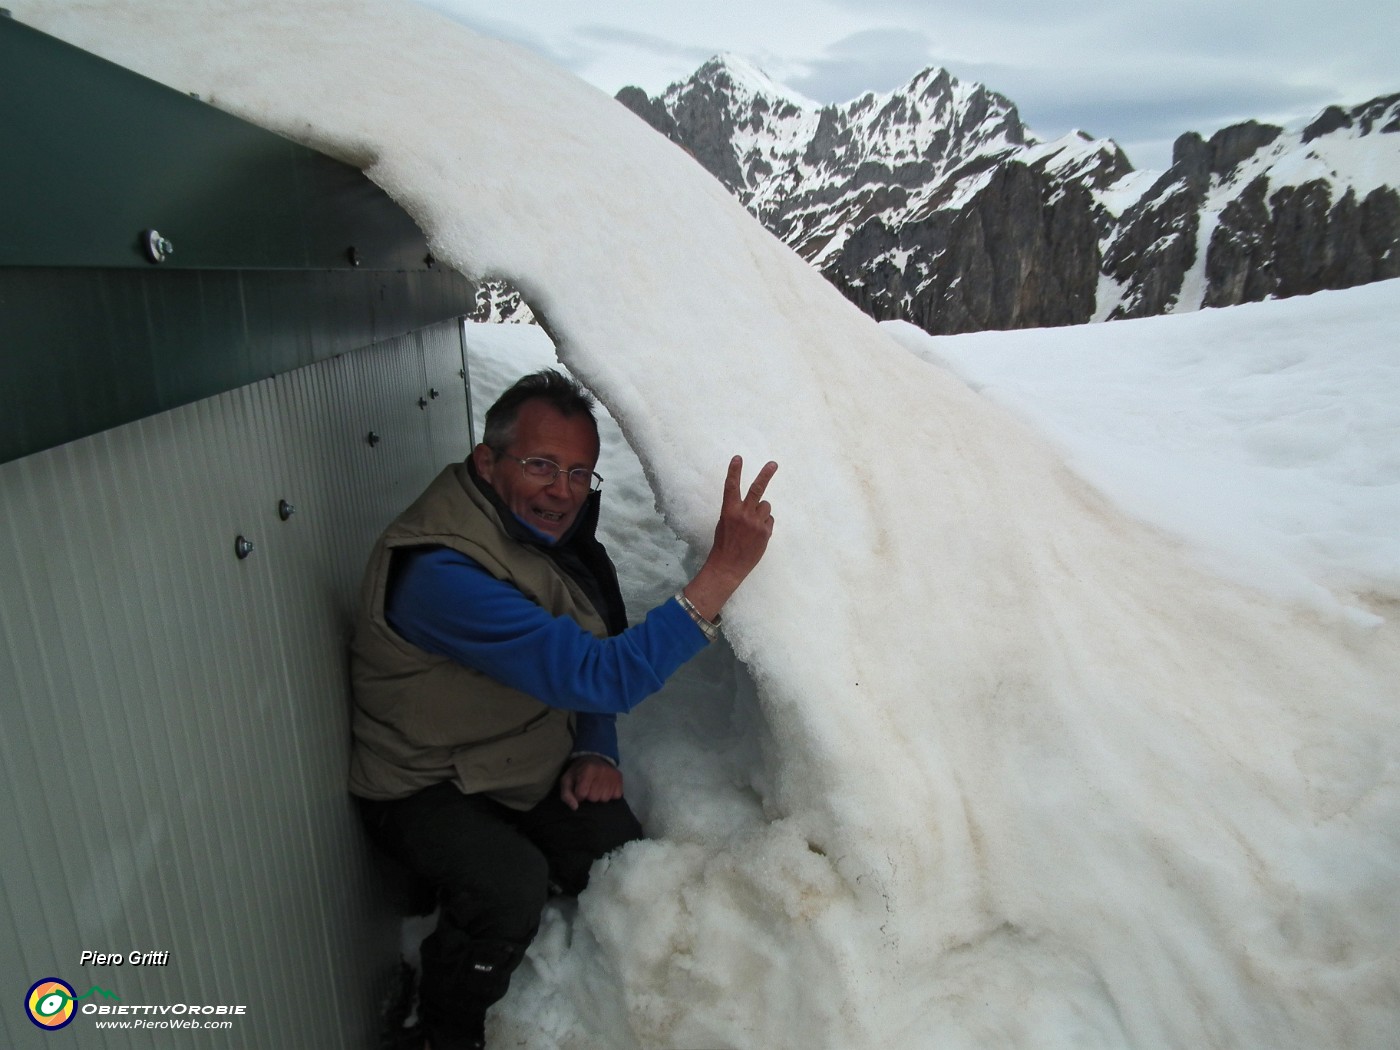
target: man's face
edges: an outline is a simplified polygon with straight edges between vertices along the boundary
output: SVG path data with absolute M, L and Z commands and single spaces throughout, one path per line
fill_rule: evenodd
M 592 471 L 596 464 L 600 447 L 591 422 L 585 415 L 565 416 L 546 401 L 530 400 L 521 405 L 516 422 L 514 439 L 499 458 L 485 445 L 477 445 L 472 456 L 477 470 L 517 518 L 539 531 L 558 539 L 571 527 L 589 493 L 587 487 L 570 485 L 567 472 L 579 468 Z M 546 484 L 525 475 L 517 459 L 540 458 L 552 461 L 564 470 L 551 482 Z

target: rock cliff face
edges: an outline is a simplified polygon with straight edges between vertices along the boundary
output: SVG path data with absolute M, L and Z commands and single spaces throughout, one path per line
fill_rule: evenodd
M 1221 130 L 1208 141 L 1190 132 L 1176 142 L 1172 165 L 1123 216 L 1105 244 L 1104 273 L 1120 285 L 1120 301 L 1104 315 L 1110 318 L 1146 316 L 1180 309 L 1230 305 L 1346 287 L 1400 275 L 1400 149 L 1400 97 L 1379 98 L 1348 111 L 1332 106 L 1299 133 L 1250 122 Z
M 875 217 L 854 228 L 823 268 L 828 278 L 860 307 L 878 319 L 904 318 L 931 332 L 954 333 L 996 328 L 1039 327 L 1081 323 L 1089 320 L 1094 308 L 1098 249 L 1090 196 L 1081 186 L 1062 186 L 1020 162 L 1000 165 L 962 208 L 938 210 L 895 226 Z
M 1331 107 L 1299 134 L 1252 122 L 1221 130 L 1207 141 L 1191 132 L 1177 140 L 1171 169 L 1159 176 L 1134 171 L 1116 144 L 1075 133 L 1052 143 L 1041 143 L 1023 126 L 1012 102 L 980 85 L 961 83 L 941 69 L 926 70 L 896 92 L 822 107 L 789 92 L 743 60 L 721 55 L 657 98 L 627 87 L 617 99 L 691 154 L 771 230 L 821 270 L 849 298 L 877 319 L 904 318 L 933 333 L 1070 324 L 1227 304 L 1346 286 L 1400 274 L 1400 133 L 1400 96 L 1378 99 L 1349 111 Z
M 534 314 L 518 289 L 504 280 L 492 279 L 481 282 L 477 287 L 473 311 L 467 315 L 467 319 L 476 323 L 517 323 L 532 324 L 537 323 Z
M 705 64 L 692 78 L 653 100 L 636 88 L 624 89 L 617 98 L 663 134 L 688 150 L 766 225 L 818 268 L 853 301 L 877 318 L 906 318 L 931 331 L 943 332 L 1084 322 L 1093 316 L 1099 261 L 1099 225 L 1109 219 L 1086 187 L 1111 185 L 1131 169 L 1118 147 L 1075 134 L 1048 146 L 1031 140 L 1009 100 L 979 85 L 964 85 L 941 69 L 926 70 L 900 90 L 886 95 L 867 94 L 843 106 L 818 106 L 789 93 L 744 61 L 724 55 Z

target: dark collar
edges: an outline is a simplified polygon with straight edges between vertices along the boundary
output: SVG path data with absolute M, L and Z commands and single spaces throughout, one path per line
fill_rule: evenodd
M 570 529 L 557 541 L 553 542 L 520 521 L 509 509 L 490 485 L 477 473 L 472 459 L 466 461 L 469 476 L 496 511 L 502 527 L 509 538 L 540 551 L 581 586 L 606 625 L 610 635 L 618 634 L 628 626 L 616 571 L 604 547 L 595 537 L 599 519 L 601 492 L 590 493 Z

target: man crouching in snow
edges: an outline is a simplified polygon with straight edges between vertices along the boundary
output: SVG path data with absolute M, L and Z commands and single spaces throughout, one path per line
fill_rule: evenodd
M 464 463 L 449 465 L 380 537 L 368 562 L 352 648 L 354 705 L 350 792 L 359 797 L 369 833 L 382 848 L 437 887 L 441 907 L 436 931 L 423 942 L 420 1008 L 431 1050 L 483 1047 L 486 1009 L 502 997 L 540 922 L 541 910 L 551 890 L 575 895 L 586 886 L 592 861 L 643 834 L 623 795 L 615 722 L 716 637 L 721 607 L 764 555 L 774 522 L 763 494 L 778 465 L 769 462 L 741 497 L 739 456 L 730 462 L 713 546 L 701 570 L 679 593 L 628 628 L 614 567 L 595 533 L 599 515 L 598 436 L 591 395 L 571 379 L 550 370 L 523 377 L 487 412 L 483 440 Z

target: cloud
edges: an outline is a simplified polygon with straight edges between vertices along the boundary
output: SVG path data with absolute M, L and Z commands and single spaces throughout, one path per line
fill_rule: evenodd
M 1113 75 L 1095 71 L 1031 69 L 976 63 L 949 66 L 960 79 L 981 82 L 1014 101 L 1024 122 L 1042 138 L 1056 138 L 1074 128 L 1117 141 L 1137 167 L 1159 169 L 1169 165 L 1172 143 L 1183 133 L 1194 131 L 1207 137 L 1224 127 L 1250 120 L 1286 124 L 1308 119 L 1329 104 L 1366 102 L 1368 96 L 1350 98 L 1340 95 L 1335 85 L 1322 80 L 1285 82 L 1264 72 L 1196 64 L 1178 70 L 1141 64 L 1135 77 L 1117 66 Z
M 922 51 L 925 65 L 942 65 L 962 79 L 980 82 L 1016 102 L 1024 120 L 1042 134 L 1057 135 L 1075 126 L 1120 141 L 1169 141 L 1189 129 L 1206 133 L 1250 118 L 1283 123 L 1306 118 L 1330 103 L 1355 104 L 1400 88 L 1400 69 L 1393 58 L 1400 49 L 1400 5 L 1391 0 L 1335 0 L 1324 7 L 1315 0 L 1101 0 L 1082 0 L 1071 7 L 1055 0 L 887 0 L 874 10 L 861 0 L 825 0 L 830 7 L 844 11 L 863 10 L 888 25 L 880 34 L 848 38 L 868 41 L 864 58 L 883 52 L 905 65 L 903 80 L 914 70 L 910 59 Z M 812 76 L 837 82 L 842 58 L 851 76 L 858 75 L 859 61 L 834 48 L 813 66 Z M 880 87 L 894 87 L 901 78 L 885 78 Z M 901 34 L 908 40 L 901 52 L 897 39 Z
M 794 91 L 820 102 L 847 102 L 869 91 L 893 91 L 928 66 L 942 66 L 961 79 L 978 82 L 1014 101 L 1026 123 L 1042 136 L 1057 137 L 1074 127 L 1117 141 L 1140 167 L 1165 167 L 1173 140 L 1187 130 L 1208 134 L 1247 119 L 1284 123 L 1306 119 L 1330 103 L 1353 105 L 1400 89 L 1400 4 L 1387 0 L 1262 0 L 1080 0 L 1072 6 L 1060 0 L 862 0 L 710 0 L 703 4 L 643 4 L 638 0 L 598 0 L 590 5 L 534 0 L 504 6 L 490 0 L 420 0 L 489 35 L 515 42 L 612 93 L 630 82 L 656 95 L 722 50 L 742 54 Z
M 847 36 L 828 46 L 820 57 L 807 61 L 805 73 L 787 78 L 786 84 L 807 96 L 820 102 L 846 102 L 872 90 L 878 93 L 890 91 L 907 83 L 919 72 L 934 63 L 931 41 L 922 30 L 880 28 L 861 31 Z
M 1118 141 L 1139 164 L 1138 153 L 1150 158 L 1153 167 L 1166 167 L 1172 141 L 1189 130 L 1209 135 L 1223 126 L 1251 119 L 1284 121 L 1300 113 L 1312 113 L 1339 99 L 1325 80 L 1298 77 L 1283 81 L 1271 63 L 1214 62 L 1197 53 L 1166 45 L 1154 48 L 1150 57 L 1139 53 L 1155 41 L 1138 31 L 1089 63 L 1058 46 L 1036 54 L 1028 62 L 978 61 L 943 49 L 929 32 L 912 24 L 906 27 L 864 30 L 843 37 L 803 64 L 802 72 L 784 77 L 772 69 L 770 73 L 805 95 L 822 102 L 845 102 L 869 90 L 880 92 L 896 89 L 928 66 L 942 66 L 964 82 L 978 82 L 1016 103 L 1022 119 L 1039 134 L 1052 139 L 1076 128 Z
M 1087 122 L 1101 122 L 1105 128 L 1129 125 L 1137 132 L 1178 133 L 1189 130 L 1209 130 L 1226 123 L 1319 107 L 1329 101 L 1329 87 L 1317 84 L 1284 84 L 1274 80 L 1238 75 L 1225 70 L 1203 72 L 1201 76 L 1177 77 L 1145 71 L 1135 80 L 1126 78 L 1110 85 L 1101 78 L 1048 77 L 1018 69 L 1001 78 L 1004 91 L 1020 102 L 1026 122 L 1060 128 L 1085 127 Z M 999 69 L 972 70 L 974 79 L 998 77 Z
M 660 58 L 674 58 L 698 66 L 724 48 L 719 47 L 707 48 L 702 45 L 681 44 L 671 39 L 626 28 L 603 24 L 590 24 L 578 27 L 578 36 L 605 47 L 615 45 L 649 53 Z
M 889 18 L 918 22 L 926 26 L 967 20 L 970 16 L 984 20 L 1001 20 L 1019 25 L 1040 25 L 1063 22 L 1070 18 L 1098 17 L 1123 7 L 1131 8 L 1135 0 L 1077 0 L 1070 11 L 1062 0 L 978 0 L 974 3 L 960 0 L 883 0 L 878 7 L 879 13 Z M 848 9 L 866 17 L 873 13 L 869 0 L 824 0 L 831 6 Z
M 423 5 L 434 9 L 461 24 L 484 36 L 514 44 L 534 52 L 551 63 L 577 72 L 584 60 L 580 49 L 576 47 L 561 47 L 551 42 L 547 33 L 533 29 L 526 29 L 515 22 L 479 13 L 474 7 L 451 0 L 417 0 Z

